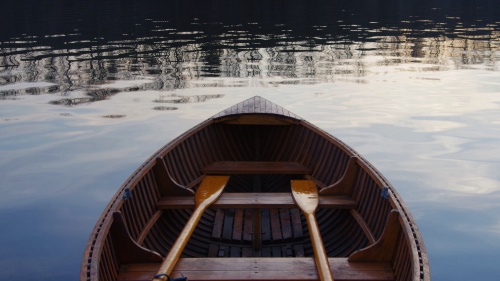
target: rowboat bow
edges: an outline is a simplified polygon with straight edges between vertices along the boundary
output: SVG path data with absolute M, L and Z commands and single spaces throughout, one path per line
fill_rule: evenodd
M 256 96 L 235 105 L 209 118 L 163 146 L 140 166 L 122 185 L 106 207 L 92 232 L 84 253 L 80 277 L 80 281 L 155 280 L 266 280 L 372 280 L 430 281 L 430 270 L 424 243 L 418 228 L 406 205 L 388 180 L 365 159 L 343 142 L 285 109 L 261 97 Z

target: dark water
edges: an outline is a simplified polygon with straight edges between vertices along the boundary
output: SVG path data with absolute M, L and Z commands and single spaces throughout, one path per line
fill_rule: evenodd
M 0 48 L 2 55 L 0 62 L 0 85 L 22 82 L 52 82 L 56 84 L 42 89 L 36 87 L 20 90 L 4 88 L 2 97 L 24 93 L 32 94 L 61 92 L 66 93 L 111 80 L 148 75 L 156 77 L 154 83 L 148 87 L 155 90 L 169 90 L 189 87 L 189 82 L 205 77 L 288 77 L 313 78 L 318 81 L 334 81 L 347 76 L 362 82 L 367 70 L 362 60 L 364 56 L 375 55 L 389 56 L 379 64 L 394 65 L 410 62 L 436 63 L 443 58 L 444 46 L 449 45 L 446 55 L 457 61 L 458 66 L 481 64 L 491 69 L 496 68 L 494 61 L 498 38 L 500 10 L 496 1 L 336 1 L 92 1 L 22 1 L 5 2 L 2 7 L 5 12 L 1 19 Z M 53 101 L 64 104 L 101 100 L 117 92 L 110 89 L 89 92 L 86 99 L 66 99 Z M 263 60 L 267 61 L 265 70 L 257 64 Z M 300 52 L 305 53 L 299 62 L 296 57 Z M 344 68 L 340 63 L 346 63 L 352 68 Z M 261 50 L 269 57 L 264 58 Z
M 433 280 L 500 280 L 497 263 L 500 258 L 500 80 L 500 4 L 496 1 L 120 1 L 19 0 L 2 3 L 0 24 L 0 206 L 0 279 L 74 280 L 78 278 L 82 253 L 89 234 L 100 213 L 118 187 L 134 169 L 161 145 L 209 116 L 246 98 L 258 94 L 279 104 L 344 140 L 375 164 L 401 193 L 421 229 L 429 253 Z

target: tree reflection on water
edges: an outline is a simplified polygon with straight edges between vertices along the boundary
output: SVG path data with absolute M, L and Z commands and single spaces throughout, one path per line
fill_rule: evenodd
M 421 70 L 439 71 L 454 68 L 478 67 L 495 71 L 499 43 L 499 22 L 494 20 L 500 13 L 490 1 L 469 2 L 438 1 L 423 4 L 418 1 L 365 1 L 361 4 L 348 1 L 317 1 L 313 4 L 301 1 L 289 1 L 282 3 L 271 1 L 196 1 L 158 1 L 145 3 L 134 1 L 75 1 L 53 0 L 50 6 L 45 2 L 24 0 L 19 3 L 7 3 L 4 9 L 12 11 L 3 18 L 0 42 L 0 99 L 23 94 L 62 93 L 66 96 L 51 103 L 70 105 L 99 101 L 123 91 L 159 90 L 164 91 L 193 87 L 214 86 L 246 86 L 249 82 L 244 80 L 230 85 L 208 79 L 212 77 L 250 78 L 285 78 L 275 83 L 311 83 L 345 81 L 357 83 L 366 83 L 364 78 L 374 67 L 418 63 L 422 65 Z M 146 78 L 151 81 L 122 89 L 106 87 L 107 83 L 118 80 L 136 80 Z M 52 82 L 51 86 L 16 89 L 8 85 L 29 82 Z M 86 94 L 76 97 L 72 94 L 82 91 Z M 44 9 L 40 5 L 48 5 L 52 9 Z

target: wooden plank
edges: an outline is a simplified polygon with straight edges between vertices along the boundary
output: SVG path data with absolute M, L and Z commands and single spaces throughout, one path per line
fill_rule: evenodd
M 208 256 L 211 257 L 217 257 L 218 253 L 219 247 L 217 244 L 210 244 L 209 247 L 208 252 Z
M 263 241 L 267 241 L 271 240 L 271 223 L 269 217 L 269 209 L 264 209 L 260 211 L 261 221 L 261 240 Z
M 244 115 L 234 116 L 222 117 L 215 122 L 222 122 L 226 124 L 251 125 L 290 125 L 297 124 L 299 120 L 291 119 L 287 118 L 283 116 L 271 115 L 267 115 L 254 114 L 250 115 Z
M 292 249 L 290 244 L 286 244 L 288 245 L 283 245 L 282 248 L 283 257 L 292 257 L 293 255 Z
M 280 209 L 279 212 L 280 216 L 280 220 L 282 232 L 282 239 L 285 239 L 292 238 L 291 218 L 288 209 Z
M 219 248 L 218 255 L 216 256 L 220 257 L 224 257 L 228 256 L 228 253 L 227 246 L 223 245 L 222 244 Z
M 290 193 L 223 193 L 219 199 L 210 206 L 210 208 L 297 208 Z M 352 199 L 351 197 L 343 195 L 319 195 L 319 208 L 353 209 L 357 207 L 357 202 Z M 178 209 L 183 208 L 192 209 L 194 206 L 193 198 L 189 196 L 170 196 L 168 197 L 164 197 L 158 201 L 156 205 L 157 209 Z
M 260 256 L 260 251 L 262 247 L 262 229 L 261 210 L 256 207 L 253 211 L 253 233 L 252 238 L 253 240 L 252 245 L 254 252 L 253 256 Z M 252 176 L 253 180 L 253 192 L 260 193 L 262 189 L 262 175 L 258 174 Z M 260 132 L 255 137 L 257 143 L 260 143 Z M 257 149 L 260 155 L 259 149 Z
M 304 249 L 303 244 L 295 244 L 293 248 L 294 249 L 294 253 L 295 257 L 303 257 L 305 256 L 304 251 Z
M 241 281 L 260 280 L 318 280 L 315 263 L 313 258 L 306 257 L 302 258 L 236 258 L 232 259 L 224 258 L 180 258 L 171 275 L 173 277 L 187 276 L 189 281 L 212 280 L 237 280 Z M 328 261 L 334 275 L 336 281 L 363 280 L 395 280 L 394 274 L 391 267 L 390 263 L 372 262 L 348 262 L 346 258 L 329 258 Z M 159 263 L 153 263 L 149 264 L 133 264 L 121 267 L 117 280 L 121 281 L 140 280 L 146 280 L 150 281 L 158 268 Z
M 241 247 L 237 246 L 238 247 L 231 247 L 230 250 L 230 255 L 228 256 L 233 257 L 240 257 L 241 255 Z
M 280 219 L 279 210 L 277 209 L 270 209 L 270 214 L 271 230 L 271 234 L 272 240 L 280 240 L 282 239 L 282 235 L 280 223 Z
M 253 244 L 252 244 L 254 251 L 259 251 L 261 250 L 262 242 L 262 227 L 261 210 L 259 209 L 253 209 Z
M 228 240 L 230 240 L 232 237 L 233 228 L 234 214 L 234 210 L 228 210 L 225 212 L 224 221 L 222 238 Z
M 300 117 L 278 105 L 275 104 L 259 96 L 256 96 L 249 99 L 239 103 L 211 117 L 216 120 L 223 117 L 228 116 L 228 118 L 235 116 L 235 114 L 247 113 L 251 113 L 250 116 L 258 116 L 262 115 L 267 116 L 276 116 L 277 118 L 284 117 L 288 117 L 293 118 L 297 121 L 301 120 Z
M 252 256 L 255 257 L 259 257 L 263 256 L 263 252 L 262 249 L 258 249 L 258 250 L 254 248 L 253 247 L 253 251 Z M 264 252 L 264 256 L 266 256 L 265 254 Z
M 245 209 L 244 216 L 244 226 L 243 235 L 242 239 L 246 241 L 252 241 L 253 239 L 253 221 L 254 211 L 253 213 L 252 209 Z
M 303 237 L 304 233 L 303 232 L 302 222 L 300 216 L 300 211 L 297 209 L 290 209 L 291 219 L 293 234 L 293 236 L 294 238 Z
M 234 217 L 233 229 L 232 234 L 232 239 L 235 240 L 240 240 L 242 239 L 243 227 L 243 216 L 244 210 L 242 209 L 236 209 Z
M 242 248 L 242 257 L 252 257 L 253 249 L 249 247 L 246 247 Z
M 271 255 L 271 251 L 270 247 L 263 247 L 260 252 L 260 256 L 265 257 L 270 257 Z
M 200 170 L 204 174 L 211 174 L 213 175 L 218 174 L 222 175 L 235 174 L 304 174 L 311 174 L 312 170 L 301 164 L 294 162 L 276 162 L 254 161 L 218 161 Z
M 224 214 L 224 210 L 220 209 L 219 209 L 216 211 L 216 215 L 214 224 L 212 232 L 212 237 L 219 239 L 220 239 L 222 234 L 222 230 Z
M 275 247 L 271 247 L 272 257 L 282 257 L 282 250 L 280 246 L 273 246 Z

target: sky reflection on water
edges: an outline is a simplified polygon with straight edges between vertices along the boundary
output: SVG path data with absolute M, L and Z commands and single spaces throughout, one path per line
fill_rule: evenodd
M 500 22 L 494 9 L 481 2 L 469 10 L 455 10 L 445 5 L 417 9 L 399 6 L 398 17 L 354 9 L 347 2 L 328 17 L 317 11 L 303 11 L 287 8 L 274 19 L 265 13 L 256 18 L 245 14 L 204 16 L 198 11 L 190 11 L 175 21 L 170 12 L 162 16 L 139 7 L 136 16 L 123 7 L 136 29 L 125 34 L 125 29 L 111 22 L 121 20 L 117 16 L 106 19 L 96 15 L 96 21 L 102 28 L 97 35 L 91 25 L 77 24 L 79 31 L 68 31 L 65 26 L 52 25 L 49 17 L 42 19 L 49 24 L 35 27 L 27 18 L 28 31 L 19 26 L 3 33 L 0 42 L 0 214 L 0 269 L 8 280 L 20 280 L 36 275 L 39 280 L 68 280 L 77 278 L 83 250 L 91 230 L 107 202 L 130 173 L 163 144 L 210 116 L 253 95 L 260 95 L 284 107 L 343 140 L 367 158 L 392 182 L 408 205 L 422 232 L 429 255 L 433 280 L 499 280 L 500 276 L 496 264 L 500 257 L 500 103 L 499 40 Z M 307 24 L 293 22 L 292 13 L 310 13 L 314 15 Z M 57 19 L 71 22 L 71 18 L 60 15 Z M 76 18 L 90 16 L 82 13 L 71 14 Z M 487 11 L 480 18 L 475 11 Z

